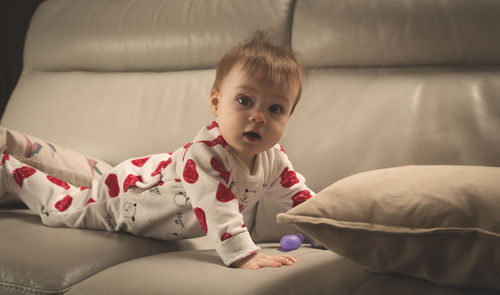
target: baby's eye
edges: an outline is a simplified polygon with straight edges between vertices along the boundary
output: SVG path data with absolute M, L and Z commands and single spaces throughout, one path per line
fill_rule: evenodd
M 251 105 L 252 102 L 250 98 L 246 96 L 239 96 L 237 99 L 238 103 L 242 105 L 247 106 Z
M 269 107 L 269 111 L 273 113 L 278 114 L 283 112 L 283 108 L 279 105 L 273 105 Z

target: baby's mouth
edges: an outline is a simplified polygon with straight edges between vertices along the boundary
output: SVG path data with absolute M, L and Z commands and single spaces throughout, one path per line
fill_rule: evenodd
M 261 137 L 258 133 L 254 132 L 244 132 L 243 134 L 246 139 L 250 141 L 256 141 L 261 139 Z

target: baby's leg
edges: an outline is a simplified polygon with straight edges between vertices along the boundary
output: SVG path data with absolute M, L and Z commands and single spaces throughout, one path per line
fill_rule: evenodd
M 20 162 L 12 156 L 7 154 L 3 154 L 0 166 L 0 192 L 8 192 L 19 197 L 31 210 L 40 215 L 44 224 L 54 226 L 81 227 L 81 221 L 78 215 L 86 205 L 93 202 L 91 189 L 76 187 L 25 164 Z
M 108 230 L 123 231 L 140 236 L 168 240 L 199 236 L 204 234 L 196 218 L 189 200 L 174 170 L 170 170 L 172 161 L 169 154 L 157 154 L 138 159 L 131 159 L 123 162 L 114 167 L 93 184 L 93 189 L 98 191 L 97 202 L 89 206 L 88 210 L 94 210 L 101 204 L 105 204 L 106 208 L 102 209 L 98 207 L 101 211 L 100 216 L 104 216 L 106 226 Z
M 136 235 L 170 240 L 179 238 L 201 236 L 203 232 L 193 212 L 188 198 L 183 191 L 182 186 L 177 180 L 170 177 L 165 178 L 165 184 L 162 180 L 163 169 L 169 166 L 171 157 L 167 154 L 160 154 L 141 159 L 125 161 L 115 167 L 98 179 L 93 180 L 92 188 L 83 188 L 75 187 L 20 162 L 12 156 L 5 154 L 0 166 L 0 188 L 20 197 L 29 208 L 40 215 L 44 224 L 52 226 L 95 229 L 111 231 L 125 231 Z

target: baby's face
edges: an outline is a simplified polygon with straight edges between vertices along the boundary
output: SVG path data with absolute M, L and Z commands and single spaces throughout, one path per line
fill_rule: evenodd
M 290 116 L 290 113 L 298 92 L 298 87 L 283 88 L 269 80 L 264 71 L 256 71 L 250 75 L 237 63 L 223 81 L 219 90 L 213 90 L 211 94 L 211 112 L 218 118 L 219 130 L 228 144 L 247 165 L 252 170 L 254 156 L 274 146 L 280 139 Z

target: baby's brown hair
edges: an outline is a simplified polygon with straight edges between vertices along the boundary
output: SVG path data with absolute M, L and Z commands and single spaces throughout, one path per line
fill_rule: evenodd
M 213 85 L 212 90 L 218 90 L 226 76 L 237 63 L 241 63 L 243 68 L 251 73 L 256 70 L 261 69 L 265 71 L 272 82 L 284 87 L 291 87 L 296 85 L 298 88 L 298 92 L 290 114 L 294 111 L 295 107 L 301 96 L 302 89 L 303 69 L 302 64 L 296 53 L 289 48 L 286 48 L 275 45 L 270 41 L 271 36 L 269 32 L 261 31 L 256 31 L 252 37 L 240 45 L 235 47 L 230 50 L 223 56 L 218 65 L 216 71 L 216 77 Z

